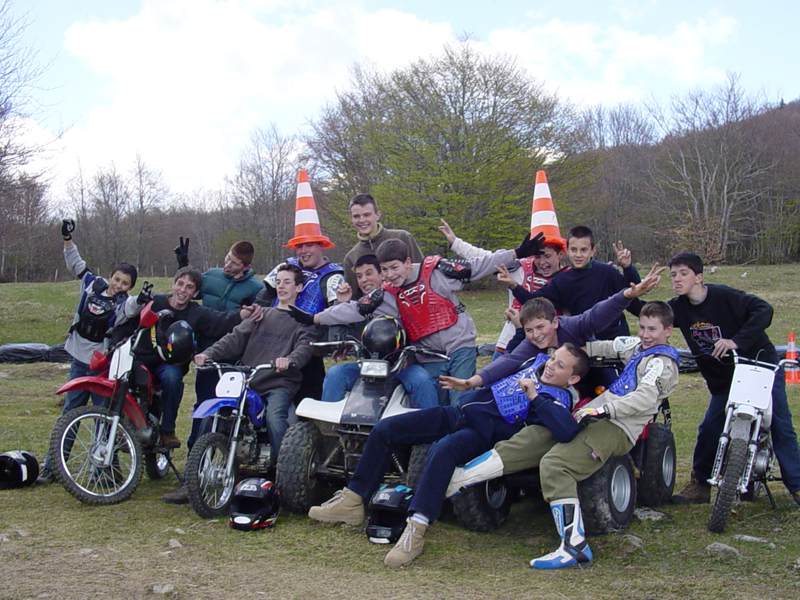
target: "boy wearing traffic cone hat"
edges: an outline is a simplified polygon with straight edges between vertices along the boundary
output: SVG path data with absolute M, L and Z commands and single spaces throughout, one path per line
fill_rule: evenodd
M 692 354 L 698 357 L 697 364 L 710 392 L 709 406 L 699 427 L 694 453 L 691 480 L 673 500 L 679 503 L 702 503 L 710 501 L 710 487 L 706 481 L 710 477 L 718 443 L 724 425 L 726 404 L 733 377 L 733 365 L 731 359 L 722 359 L 732 350 L 743 356 L 772 363 L 778 363 L 777 353 L 765 331 L 772 321 L 773 309 L 766 301 L 751 294 L 722 285 L 704 284 L 703 260 L 696 254 L 685 252 L 672 257 L 669 264 L 672 287 L 677 296 L 669 301 L 675 315 L 675 326 L 680 328 Z M 783 482 L 796 502 L 800 505 L 800 453 L 786 394 L 784 378 L 779 371 L 775 378 L 772 390 L 772 413 L 771 434 L 774 450 L 780 466 Z

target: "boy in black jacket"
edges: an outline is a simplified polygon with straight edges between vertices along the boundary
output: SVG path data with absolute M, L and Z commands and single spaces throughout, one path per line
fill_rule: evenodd
M 690 483 L 673 499 L 679 503 L 704 503 L 710 501 L 710 487 L 707 481 L 711 474 L 717 446 L 724 426 L 726 405 L 734 368 L 732 361 L 723 361 L 723 356 L 732 350 L 743 356 L 773 363 L 779 362 L 776 352 L 766 332 L 772 320 L 773 310 L 770 304 L 758 297 L 727 286 L 703 283 L 703 260 L 694 253 L 681 253 L 671 259 L 669 265 L 673 291 L 678 295 L 669 302 L 674 312 L 675 325 L 679 327 L 691 351 L 697 357 L 697 362 L 711 395 L 709 406 L 699 428 L 693 459 L 693 470 Z M 800 452 L 788 405 L 783 374 L 780 370 L 776 375 L 772 391 L 772 414 L 771 433 L 774 450 L 780 466 L 783 482 L 796 502 L 800 505 Z

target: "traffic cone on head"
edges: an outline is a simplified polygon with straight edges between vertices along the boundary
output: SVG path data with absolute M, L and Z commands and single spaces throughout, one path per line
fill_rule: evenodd
M 800 384 L 800 368 L 792 365 L 786 365 L 784 369 L 785 375 L 785 383 L 790 385 L 793 384 Z M 785 358 L 791 360 L 798 361 L 798 353 L 795 336 L 795 333 L 792 329 L 789 333 Z
M 562 251 L 566 251 L 566 242 L 561 235 L 545 171 L 540 169 L 536 174 L 535 185 L 532 204 L 531 227 L 531 239 L 542 232 L 545 237 L 545 244 L 557 248 Z
M 319 243 L 325 248 L 332 248 L 336 245 L 326 236 L 322 235 L 318 213 L 306 169 L 301 169 L 298 174 L 295 214 L 295 235 L 284 245 L 288 248 L 296 248 L 299 244 L 310 243 Z

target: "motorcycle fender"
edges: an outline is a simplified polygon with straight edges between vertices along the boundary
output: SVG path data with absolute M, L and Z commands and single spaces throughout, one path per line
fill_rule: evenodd
M 738 418 L 744 418 L 748 420 L 755 420 L 758 411 L 756 407 L 749 405 L 745 405 L 743 404 L 735 406 L 734 411 L 734 415 Z
M 408 406 L 410 399 L 402 385 L 397 385 L 394 390 L 390 399 L 381 417 L 381 420 L 390 417 L 415 411 L 419 409 Z
M 346 399 L 336 402 L 324 402 L 310 398 L 305 398 L 299 404 L 296 409 L 296 416 L 319 421 L 338 424 L 341 423 L 341 417 L 346 403 Z
M 193 418 L 204 418 L 219 413 L 222 408 L 238 408 L 238 399 L 230 398 L 212 398 L 202 402 L 194 411 L 192 415 Z
M 147 418 L 134 397 L 129 392 L 126 396 L 123 406 L 123 414 L 133 425 L 136 430 L 145 428 L 147 424 Z
M 114 387 L 115 382 L 108 378 L 97 376 L 84 376 L 70 380 L 59 388 L 55 393 L 61 394 L 73 391 L 86 391 L 104 397 L 111 397 Z

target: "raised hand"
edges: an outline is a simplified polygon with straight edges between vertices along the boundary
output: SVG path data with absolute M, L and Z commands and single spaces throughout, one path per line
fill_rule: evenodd
M 61 232 L 62 236 L 65 241 L 70 241 L 72 238 L 72 232 L 74 232 L 76 226 L 74 219 L 62 219 Z
M 498 266 L 498 271 L 496 275 L 497 281 L 506 285 L 510 288 L 515 288 L 518 284 L 514 279 L 512 275 L 505 266 Z
M 521 322 L 519 316 L 519 311 L 513 308 L 507 308 L 504 312 L 506 319 L 514 325 L 517 329 L 522 327 Z
M 626 248 L 621 240 L 616 240 L 618 241 L 612 243 L 617 259 L 617 263 L 623 268 L 629 267 L 632 263 L 632 258 L 630 250 Z
M 534 237 L 532 239 L 529 232 L 515 251 L 517 258 L 524 258 L 532 256 L 537 256 L 543 253 L 545 238 L 544 234 L 540 232 Z
M 656 262 L 651 268 L 647 275 L 637 284 L 631 283 L 629 288 L 624 291 L 625 297 L 630 299 L 637 298 L 653 290 L 660 284 L 661 274 L 666 268 L 665 266 L 661 266 Z
M 352 287 L 348 283 L 343 281 L 339 286 L 336 291 L 336 301 L 339 303 L 343 303 L 347 302 L 352 299 Z
M 446 221 L 442 217 L 440 220 L 442 224 L 437 229 L 444 235 L 448 242 L 448 245 L 451 247 L 456 237 L 452 229 Z
M 149 303 L 153 298 L 152 290 L 153 288 L 153 284 L 147 281 L 144 281 L 140 292 L 138 296 L 136 301 L 138 305 L 143 305 Z
M 181 268 L 185 267 L 189 265 L 189 242 L 190 238 L 179 237 L 179 245 L 175 247 L 174 251 L 178 263 L 178 267 Z

